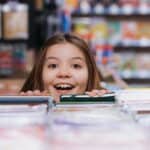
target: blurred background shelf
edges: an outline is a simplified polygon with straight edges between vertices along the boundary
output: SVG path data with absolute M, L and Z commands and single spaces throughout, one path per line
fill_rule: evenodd
M 27 9 L 24 13 L 28 15 L 25 32 L 26 38 L 22 38 L 16 37 L 9 39 L 9 34 L 4 35 L 4 30 L 6 26 L 6 22 L 5 13 L 3 7 L 9 1 L 3 0 L 0 1 L 1 8 L 0 36 L 0 58 L 2 58 L 0 64 L 0 70 L 9 72 L 3 75 L 7 77 L 7 79 L 11 78 L 26 78 L 28 74 L 21 75 L 22 70 L 28 72 L 30 71 L 34 62 L 35 56 L 39 51 L 45 40 L 50 36 L 57 32 L 73 32 L 82 38 L 87 41 L 96 60 L 98 67 L 102 65 L 106 68 L 105 66 L 114 68 L 119 76 L 129 84 L 132 83 L 136 83 L 140 84 L 145 83 L 150 85 L 150 80 L 146 77 L 143 79 L 137 78 L 139 75 L 127 79 L 120 75 L 120 71 L 123 72 L 127 70 L 131 72 L 137 72 L 143 69 L 149 71 L 150 69 L 150 6 L 150 2 L 147 0 L 138 0 L 134 1 L 130 0 L 126 1 L 122 0 L 115 0 L 117 1 L 110 0 L 104 1 L 106 0 L 97 1 L 99 0 L 76 0 L 72 1 L 68 0 L 63 1 L 57 0 L 22 0 L 14 1 L 16 4 L 15 8 L 21 4 L 25 5 Z M 19 17 L 18 21 L 12 19 L 12 17 L 6 21 L 12 21 L 12 24 L 21 25 L 26 20 Z M 3 74 L 1 74 L 0 79 L 4 79 L 6 78 L 2 78 Z M 104 75 L 108 71 L 103 70 Z M 14 32 L 18 31 L 14 27 Z M 18 70 L 17 73 L 13 70 Z M 13 34 L 18 36 L 20 34 Z M 7 29 L 13 29 L 12 27 Z M 20 65 L 17 65 L 18 61 Z M 14 14 L 10 12 L 11 15 Z
M 8 40 L 4 39 L 0 39 L 0 44 L 4 43 L 3 44 L 5 43 L 6 44 L 12 44 L 23 43 L 27 44 L 29 42 L 28 38 L 27 40 L 25 39 L 21 39 L 17 38 L 19 39 L 14 39 Z
M 126 51 L 133 51 L 141 53 L 140 52 L 142 53 L 143 52 L 148 52 L 149 54 L 150 50 L 150 46 L 114 46 L 114 50 L 115 52 Z
M 94 14 L 90 13 L 86 14 L 77 13 L 73 13 L 72 16 L 74 18 L 89 18 L 93 17 L 102 18 L 106 18 L 110 20 L 139 20 L 148 21 L 150 17 L 150 14 Z
M 133 78 L 123 78 L 123 81 L 124 79 L 127 83 L 134 84 L 132 83 L 143 84 L 149 84 L 150 80 L 150 78 L 137 78 L 131 77 Z

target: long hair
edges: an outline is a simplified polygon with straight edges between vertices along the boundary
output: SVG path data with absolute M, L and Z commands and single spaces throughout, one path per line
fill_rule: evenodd
M 98 69 L 97 68 L 95 60 L 93 56 L 90 51 L 90 49 L 87 43 L 83 40 L 77 36 L 72 34 L 66 33 L 63 34 L 61 33 L 54 35 L 48 39 L 47 40 L 39 53 L 39 55 L 35 61 L 35 63 L 32 70 L 24 84 L 21 90 L 25 92 L 25 91 L 38 89 L 41 91 L 45 90 L 44 89 L 44 86 L 42 77 L 42 73 L 45 59 L 47 51 L 48 48 L 56 44 L 68 43 L 72 44 L 80 49 L 84 56 L 85 56 L 86 62 L 88 69 L 88 81 L 86 91 L 89 91 L 93 89 L 101 89 L 100 82 L 101 81 L 100 77 L 100 73 Z

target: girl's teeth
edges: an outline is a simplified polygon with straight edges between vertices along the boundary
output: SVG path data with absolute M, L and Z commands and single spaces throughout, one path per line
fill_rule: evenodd
M 68 85 L 60 85 L 56 87 L 64 88 L 71 87 Z
M 72 87 L 73 86 L 66 84 L 62 84 L 64 85 L 56 85 L 56 88 L 59 89 L 71 89 Z

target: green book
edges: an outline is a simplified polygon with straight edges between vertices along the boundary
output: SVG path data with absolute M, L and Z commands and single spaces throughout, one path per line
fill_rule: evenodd
M 92 103 L 90 104 L 99 103 L 115 103 L 116 99 L 115 101 L 115 93 L 111 93 L 109 94 L 105 94 L 101 96 L 95 96 L 95 97 L 87 95 L 62 95 L 60 99 L 60 103 L 58 104 L 85 104 L 89 103 L 87 104 Z

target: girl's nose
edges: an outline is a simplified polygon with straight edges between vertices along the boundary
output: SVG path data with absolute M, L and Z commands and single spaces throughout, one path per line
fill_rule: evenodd
M 63 65 L 59 68 L 59 70 L 57 76 L 60 77 L 65 78 L 70 77 L 70 70 L 67 66 Z

